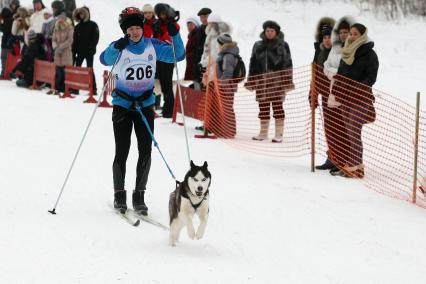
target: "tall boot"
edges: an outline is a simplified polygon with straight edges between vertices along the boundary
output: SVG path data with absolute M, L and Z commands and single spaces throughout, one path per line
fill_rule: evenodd
M 144 201 L 144 198 L 145 190 L 134 190 L 132 196 L 132 202 L 134 210 L 139 214 L 146 216 L 147 216 L 148 213 L 148 209 Z
M 260 130 L 259 135 L 252 137 L 252 139 L 258 141 L 262 141 L 268 138 L 268 133 L 269 125 L 270 121 L 268 120 L 260 120 Z
M 281 143 L 283 139 L 283 133 L 284 123 L 284 119 L 275 119 L 275 136 L 272 140 L 273 143 Z
M 114 192 L 114 208 L 118 210 L 122 213 L 124 214 L 125 213 L 127 209 L 126 200 L 126 191 L 124 190 L 119 190 Z

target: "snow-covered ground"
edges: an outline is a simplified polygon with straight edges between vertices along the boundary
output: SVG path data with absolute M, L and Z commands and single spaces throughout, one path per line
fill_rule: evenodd
M 273 159 L 238 151 L 217 140 L 193 140 L 195 121 L 189 121 L 189 134 L 192 159 L 199 165 L 206 159 L 213 174 L 210 218 L 205 237 L 199 241 L 190 241 L 183 230 L 181 241 L 175 249 L 168 246 L 168 233 L 144 222 L 137 228 L 131 227 L 112 213 L 108 205 L 113 198 L 111 169 L 114 148 L 110 109 L 99 109 L 66 188 L 56 216 L 46 213 L 53 205 L 94 106 L 81 103 L 85 96 L 70 100 L 61 100 L 37 91 L 18 89 L 10 82 L 0 81 L 1 110 L 0 115 L 0 182 L 2 209 L 0 216 L 0 283 L 425 283 L 424 264 L 426 260 L 426 248 L 424 244 L 426 211 L 410 204 L 385 197 L 369 190 L 356 181 L 332 177 L 327 173 L 309 173 L 309 157 L 294 159 Z M 248 61 L 250 50 L 264 20 L 271 18 L 281 22 L 291 46 L 296 67 L 308 64 L 312 56 L 313 29 L 318 18 L 337 11 L 341 15 L 358 13 L 356 7 L 326 2 L 322 5 L 297 3 L 281 4 L 277 1 L 243 1 L 229 1 L 217 0 L 200 3 L 192 1 L 169 1 L 182 11 L 182 18 L 195 13 L 203 6 L 210 6 L 233 24 L 235 37 L 240 43 L 243 56 Z M 375 19 L 370 15 L 359 19 L 369 26 L 371 35 L 375 40 L 381 63 L 377 87 L 410 102 L 414 100 L 414 92 L 422 88 L 426 38 L 417 36 L 417 31 L 425 28 L 425 23 L 408 20 L 397 24 Z M 147 200 L 152 216 L 163 223 L 168 223 L 167 205 L 169 194 L 175 187 L 158 153 L 154 148 Z M 178 178 L 182 178 L 188 168 L 183 128 L 159 118 L 156 122 L 156 135 L 162 150 Z M 127 5 L 143 6 L 140 1 L 88 1 L 77 1 L 78 5 L 87 4 L 92 10 L 93 19 L 101 25 L 101 40 L 99 50 L 121 35 L 116 21 L 118 12 Z M 131 191 L 135 178 L 137 151 L 133 142 L 128 162 L 127 186 Z M 99 75 L 103 68 L 97 64 Z

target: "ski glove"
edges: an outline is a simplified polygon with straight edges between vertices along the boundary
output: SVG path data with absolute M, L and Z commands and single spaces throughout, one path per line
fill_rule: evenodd
M 114 47 L 115 48 L 119 50 L 120 51 L 124 50 L 129 43 L 129 40 L 127 35 L 122 38 L 121 38 L 115 42 Z
M 169 35 L 173 37 L 174 36 L 178 34 L 179 30 L 177 26 L 174 22 L 169 21 L 167 24 L 168 31 Z

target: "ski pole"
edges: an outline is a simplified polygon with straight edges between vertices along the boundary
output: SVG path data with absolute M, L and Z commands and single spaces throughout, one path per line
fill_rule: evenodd
M 188 137 L 186 123 L 185 118 L 185 114 L 183 101 L 182 96 L 183 96 L 180 83 L 179 74 L 178 68 L 176 55 L 174 45 L 173 38 L 171 38 L 172 42 L 172 46 L 174 59 L 174 63 L 176 72 L 177 80 L 176 79 L 177 85 L 177 89 L 178 87 L 179 93 L 180 103 L 182 116 L 184 129 L 186 144 L 187 150 L 188 162 L 189 164 L 191 160 L 190 155 L 190 151 Z
M 71 164 L 64 181 L 61 188 L 55 204 L 52 210 L 48 210 L 48 212 L 55 215 L 56 213 L 56 209 L 61 198 L 64 190 L 68 181 L 70 175 L 72 171 L 77 158 L 79 154 L 81 148 L 84 142 L 90 127 L 100 103 L 100 98 L 97 104 L 96 104 L 90 117 L 90 118 L 78 147 Z M 121 55 L 121 51 L 111 69 L 107 79 L 107 83 L 109 81 L 113 73 L 113 71 Z M 100 97 L 104 92 L 107 85 L 107 84 L 105 84 L 100 94 Z

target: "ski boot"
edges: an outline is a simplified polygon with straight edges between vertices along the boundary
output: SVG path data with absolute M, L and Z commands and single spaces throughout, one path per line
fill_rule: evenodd
M 114 208 L 122 214 L 125 214 L 126 210 L 127 212 L 126 197 L 126 191 L 124 190 L 119 190 L 114 193 Z
M 145 190 L 135 190 L 134 192 L 133 190 L 132 201 L 133 207 L 136 213 L 141 215 L 146 216 L 148 215 L 148 209 L 144 201 L 144 198 Z

